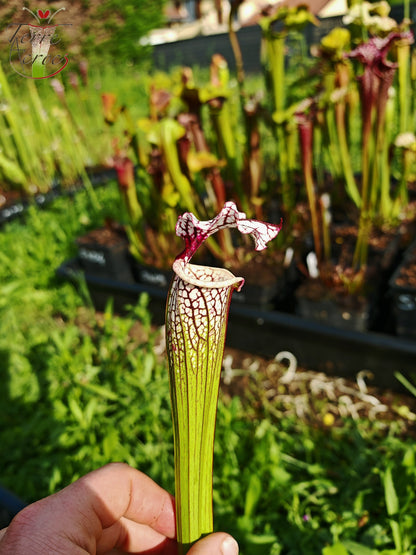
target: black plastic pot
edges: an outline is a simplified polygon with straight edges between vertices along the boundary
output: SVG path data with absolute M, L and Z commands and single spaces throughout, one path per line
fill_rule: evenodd
M 349 307 L 343 306 L 331 299 L 312 300 L 298 296 L 296 309 L 296 313 L 303 318 L 314 320 L 330 326 L 346 330 L 354 330 L 360 332 L 365 332 L 369 327 L 369 321 L 370 307 L 368 302 L 364 302 L 361 306 L 355 307 Z
M 416 286 L 412 286 L 416 281 L 416 241 L 406 251 L 402 262 L 398 267 L 392 276 L 389 282 L 393 316 L 395 324 L 396 335 L 411 339 L 416 339 Z M 409 273 L 414 276 L 412 281 L 409 280 Z
M 77 239 L 78 251 L 78 257 L 81 268 L 88 274 L 101 277 L 105 279 L 115 280 L 128 283 L 134 281 L 130 260 L 127 239 L 122 231 L 104 228 L 93 231 L 86 235 Z M 99 237 L 100 232 L 111 237 L 111 242 L 100 242 Z
M 27 202 L 18 202 L 10 205 L 0 209 L 0 225 L 12 220 L 19 216 L 23 214 L 27 207 Z
M 285 350 L 291 351 L 301 365 L 332 375 L 354 378 L 358 372 L 364 369 L 369 370 L 374 376 L 373 385 L 404 391 L 394 375 L 398 370 L 410 377 L 416 372 L 416 342 L 380 333 L 351 331 L 339 329 L 293 315 L 271 310 L 264 310 L 243 305 L 235 301 L 234 296 L 231 305 L 227 338 L 227 345 L 251 353 L 272 358 L 279 352 Z M 125 305 L 135 303 L 141 293 L 147 293 L 150 298 L 149 307 L 155 324 L 160 325 L 164 324 L 165 314 L 166 290 L 159 287 L 137 283 L 124 283 L 95 276 L 84 274 L 93 301 L 97 309 L 102 310 L 111 296 L 114 300 L 114 309 L 122 312 Z M 65 279 L 76 281 L 82 276 L 82 271 L 76 261 L 67 261 L 56 272 Z
M 61 187 L 58 181 L 54 180 L 49 190 L 44 193 L 39 193 L 34 196 L 34 200 L 36 205 L 40 207 L 45 207 L 48 205 L 62 194 Z
M 117 173 L 114 168 L 102 167 L 97 167 L 93 168 L 87 168 L 87 174 L 91 182 L 94 187 L 98 187 L 107 183 L 108 181 L 117 179 Z
M 131 261 L 133 275 L 136 282 L 154 287 L 159 288 L 167 292 L 169 286 L 173 276 L 173 270 L 163 270 L 147 265 L 139 263 L 136 259 L 132 258 Z
M 233 294 L 233 303 L 245 306 L 257 306 L 266 309 L 272 307 L 273 305 L 279 290 L 278 284 L 276 279 L 276 283 L 269 285 L 264 285 L 262 286 L 249 283 L 245 283 L 242 290 Z

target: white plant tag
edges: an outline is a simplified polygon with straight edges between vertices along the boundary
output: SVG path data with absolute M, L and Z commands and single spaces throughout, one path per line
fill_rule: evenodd
M 306 258 L 306 262 L 309 274 L 309 276 L 313 279 L 319 277 L 319 273 L 317 257 L 315 252 L 311 251 L 312 252 L 309 252 Z
M 293 259 L 294 254 L 294 250 L 292 247 L 288 247 L 285 252 L 285 258 L 284 256 L 283 266 L 287 269 L 290 265 Z

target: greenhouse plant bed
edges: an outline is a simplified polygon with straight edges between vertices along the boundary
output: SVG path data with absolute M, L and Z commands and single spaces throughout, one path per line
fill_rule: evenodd
M 398 371 L 413 379 L 416 374 L 416 342 L 387 334 L 338 329 L 291 314 L 276 311 L 262 310 L 232 302 L 227 335 L 227 344 L 231 347 L 265 357 L 272 358 L 281 351 L 291 351 L 295 356 L 299 364 L 330 375 L 353 378 L 362 370 L 367 370 L 374 376 L 371 385 L 403 391 L 402 387 L 394 375 Z M 164 288 L 137 283 L 123 283 L 87 274 L 82 271 L 76 259 L 63 263 L 56 272 L 60 277 L 76 282 L 83 277 L 87 283 L 94 306 L 99 310 L 103 310 L 109 299 L 113 297 L 114 309 L 121 313 L 126 305 L 136 302 L 141 293 L 147 293 L 149 297 L 149 308 L 155 324 L 163 325 L 165 316 L 165 304 L 168 287 Z

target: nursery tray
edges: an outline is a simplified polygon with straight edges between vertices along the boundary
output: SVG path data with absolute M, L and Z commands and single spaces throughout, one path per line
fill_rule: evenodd
M 261 310 L 232 302 L 227 335 L 227 346 L 272 359 L 279 351 L 291 351 L 302 366 L 331 375 L 353 378 L 362 370 L 370 371 L 374 379 L 368 384 L 403 391 L 402 387 L 393 374 L 398 371 L 414 380 L 416 376 L 416 342 L 391 335 L 372 332 L 349 331 L 332 327 L 291 314 L 268 310 Z M 71 260 L 61 265 L 57 271 L 58 275 L 75 282 L 85 278 L 93 302 L 97 309 L 102 310 L 111 296 L 113 298 L 115 311 L 122 311 L 126 304 L 133 304 L 141 293 L 146 292 L 150 298 L 149 307 L 154 323 L 160 325 L 164 323 L 167 289 L 140 283 L 123 283 L 84 273 L 79 266 L 77 260 Z

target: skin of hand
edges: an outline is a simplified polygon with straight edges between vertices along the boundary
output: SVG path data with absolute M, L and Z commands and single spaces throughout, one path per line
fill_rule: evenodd
M 123 463 L 111 463 L 84 476 L 61 491 L 28 506 L 18 513 L 8 527 L 0 531 L 0 555 L 63 555 L 112 554 L 129 553 L 146 555 L 177 555 L 174 500 L 172 496 L 144 474 Z M 232 537 L 227 534 L 219 532 L 210 535 L 199 541 L 188 551 L 188 555 L 238 555 L 238 545 Z

